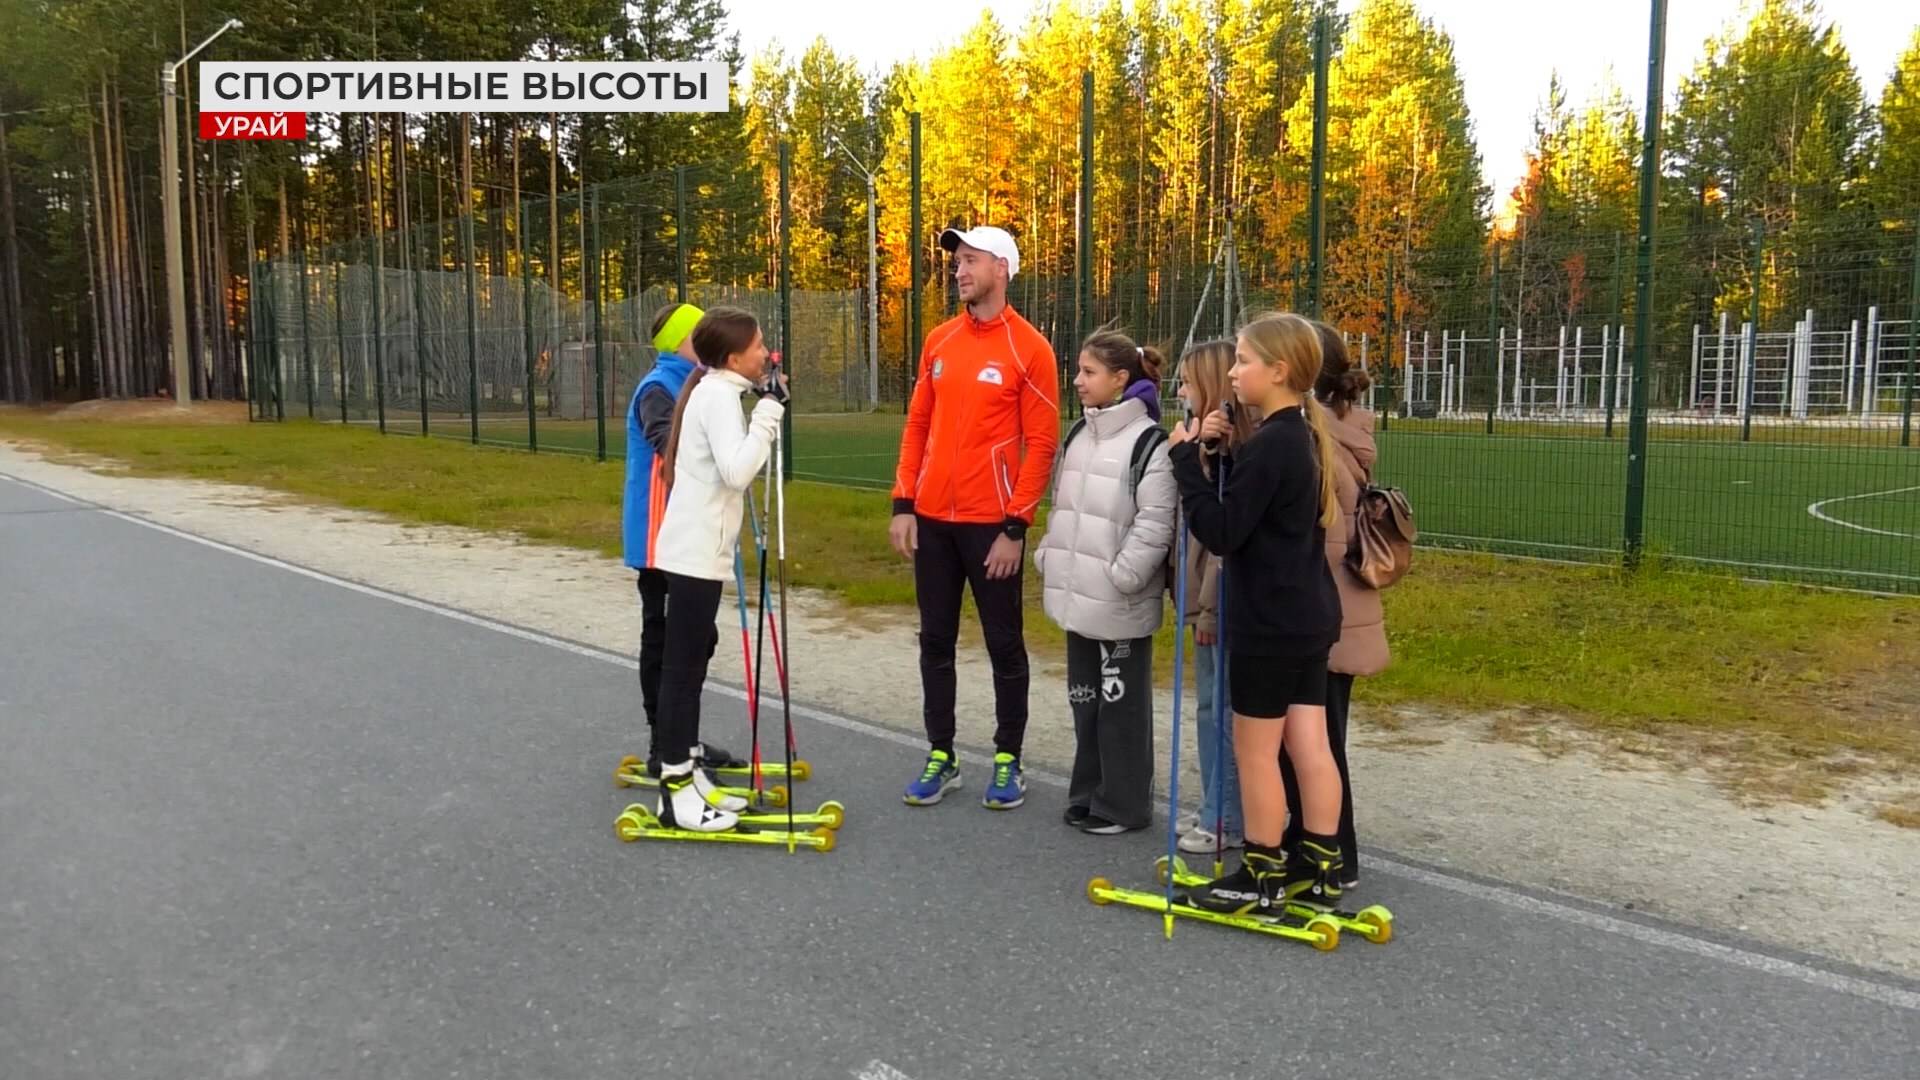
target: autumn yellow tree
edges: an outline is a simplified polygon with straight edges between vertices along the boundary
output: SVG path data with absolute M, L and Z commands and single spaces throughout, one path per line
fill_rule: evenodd
M 1380 333 L 1385 326 L 1387 264 L 1395 264 L 1398 316 L 1453 317 L 1453 308 L 1469 303 L 1458 283 L 1475 275 L 1483 248 L 1485 192 L 1451 39 L 1405 0 L 1367 0 L 1360 7 L 1329 72 L 1324 311 L 1350 332 Z M 1290 153 L 1299 165 L 1309 152 L 1313 119 L 1311 79 L 1287 114 Z

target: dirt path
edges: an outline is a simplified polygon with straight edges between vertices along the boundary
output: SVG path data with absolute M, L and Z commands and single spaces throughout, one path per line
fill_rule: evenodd
M 1352 756 L 1362 842 L 1440 865 L 1619 905 L 1920 978 L 1920 833 L 1875 820 L 1871 810 L 1893 793 L 1879 782 L 1864 781 L 1822 806 L 1737 806 L 1705 773 L 1649 764 L 1595 747 L 1557 745 L 1552 755 L 1493 737 L 1497 717 L 1447 718 L 1407 709 L 1374 716 L 1356 707 Z M 184 480 L 139 479 L 52 462 L 17 444 L 0 443 L 0 472 L 134 515 L 335 575 L 614 650 L 630 651 L 639 637 L 632 574 L 613 560 L 462 529 L 402 526 L 372 514 L 308 505 L 262 489 Z M 917 665 L 910 622 L 890 613 L 846 612 L 828 597 L 801 593 L 791 599 L 795 697 L 904 731 L 919 731 Z M 1073 748 L 1061 668 L 1043 665 L 1034 672 L 1027 756 L 1034 764 L 1064 774 Z M 973 648 L 962 656 L 961 742 L 984 745 L 990 737 L 992 706 L 984 654 Z M 716 741 L 738 747 L 745 721 L 724 715 L 710 722 Z M 724 644 L 714 674 L 731 682 L 738 660 Z M 608 719 L 610 755 L 623 725 L 638 733 L 637 701 L 634 720 Z M 1162 694 L 1158 737 L 1164 763 L 1170 702 Z M 919 762 L 903 750 L 898 765 L 902 784 Z M 737 615 L 722 607 L 723 631 L 737 626 Z M 1187 772 L 1182 788 L 1197 791 L 1197 776 Z

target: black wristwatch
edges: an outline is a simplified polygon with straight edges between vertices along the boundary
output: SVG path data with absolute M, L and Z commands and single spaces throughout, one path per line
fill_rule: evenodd
M 1028 527 L 1026 523 L 1016 518 L 1007 518 L 1003 524 L 1002 529 L 1007 536 L 1017 541 L 1023 541 Z

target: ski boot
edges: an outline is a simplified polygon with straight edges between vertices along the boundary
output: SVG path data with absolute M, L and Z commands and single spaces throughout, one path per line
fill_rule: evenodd
M 738 810 L 745 809 L 745 801 L 713 791 L 704 774 L 688 761 L 662 768 L 660 793 L 656 813 L 660 824 L 666 828 L 701 833 L 725 832 L 739 826 Z M 725 800 L 736 802 L 738 806 L 727 806 Z
M 1291 858 L 1286 858 L 1284 868 L 1272 884 L 1280 891 L 1273 903 L 1277 906 L 1307 908 L 1322 913 L 1333 913 L 1338 907 L 1344 891 L 1341 882 L 1346 874 L 1342 850 L 1333 837 L 1305 834 Z
M 1227 876 L 1188 888 L 1185 901 L 1192 907 L 1222 915 L 1243 916 L 1261 913 L 1279 899 L 1279 890 L 1288 862 L 1283 850 L 1248 843 L 1241 865 Z

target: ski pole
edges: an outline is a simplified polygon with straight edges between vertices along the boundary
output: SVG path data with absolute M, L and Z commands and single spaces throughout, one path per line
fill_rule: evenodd
M 1222 767 L 1226 742 L 1225 727 L 1228 714 L 1226 676 L 1227 640 L 1227 571 L 1223 558 L 1217 579 L 1219 587 L 1216 609 L 1217 627 L 1215 638 L 1213 662 L 1214 690 L 1212 703 L 1215 723 L 1215 771 L 1213 791 L 1216 805 L 1214 878 L 1218 879 L 1224 872 L 1225 771 Z M 1216 460 L 1216 494 L 1223 504 L 1227 464 L 1224 450 Z
M 787 777 L 792 778 L 794 764 L 794 739 L 787 664 L 780 655 L 779 640 L 784 637 L 790 642 L 788 633 L 786 583 L 786 543 L 784 489 L 784 442 L 776 431 L 773 458 L 774 497 L 776 505 L 775 527 L 777 531 L 777 565 L 779 620 L 779 633 L 774 637 L 777 673 L 780 681 L 785 742 L 785 763 Z M 789 853 L 795 850 L 793 822 L 794 800 L 789 798 L 787 802 Z
M 1215 725 L 1215 772 L 1213 790 L 1216 806 L 1214 876 L 1216 880 L 1224 874 L 1225 771 L 1222 765 L 1226 743 L 1225 728 L 1228 715 L 1227 670 L 1227 574 L 1224 557 L 1217 577 L 1218 599 L 1216 605 L 1217 631 L 1215 637 L 1213 665 L 1214 685 L 1213 704 Z M 1223 505 L 1228 468 L 1229 439 L 1215 442 L 1216 458 L 1215 467 L 1216 497 Z M 1231 421 L 1234 409 L 1231 400 L 1221 402 L 1220 411 Z
M 1175 546 L 1176 636 L 1173 663 L 1171 750 L 1165 894 L 1166 906 L 1163 916 L 1165 937 L 1171 940 L 1175 918 L 1173 911 L 1174 869 L 1177 850 L 1177 823 L 1179 812 L 1180 749 L 1183 707 L 1183 670 L 1184 666 L 1187 586 L 1187 532 L 1184 522 L 1183 504 L 1177 500 L 1175 520 L 1176 533 Z M 1178 422 L 1185 423 L 1184 414 Z
M 746 694 L 746 704 L 750 726 L 752 725 L 754 711 L 757 706 L 757 689 L 754 677 L 750 640 L 742 548 L 736 543 L 734 571 Z
M 758 611 L 754 661 L 756 686 L 764 686 L 764 650 L 766 623 L 766 605 L 768 593 L 767 570 L 767 550 L 763 533 L 757 531 L 758 591 L 757 595 Z M 761 751 L 758 733 L 759 701 L 756 696 L 751 711 L 751 786 L 757 792 L 762 790 Z M 750 486 L 746 494 L 750 512 L 753 495 Z
M 776 677 L 781 680 L 784 689 L 787 677 L 783 642 L 784 628 L 767 627 L 771 639 L 771 647 L 776 669 Z M 759 517 L 759 511 L 750 498 L 748 517 L 758 549 L 763 552 L 767 550 L 767 543 L 763 534 L 763 525 Z M 794 749 L 797 757 L 797 745 Z

